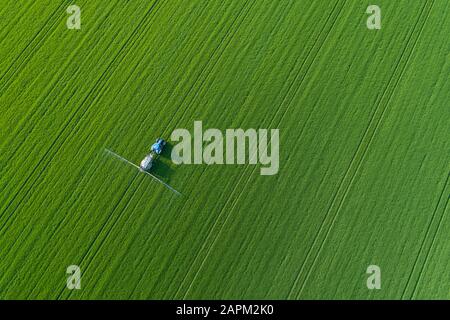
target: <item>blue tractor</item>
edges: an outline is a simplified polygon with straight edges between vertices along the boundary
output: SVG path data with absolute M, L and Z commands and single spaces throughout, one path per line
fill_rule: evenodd
M 155 143 L 151 146 L 151 151 L 159 155 L 161 154 L 165 145 L 166 145 L 166 141 L 160 138 L 158 138 Z
M 178 191 L 173 188 L 162 180 L 153 174 L 150 171 L 158 157 L 163 151 L 163 150 L 167 142 L 160 138 L 158 138 L 155 143 L 151 146 L 151 150 L 140 163 L 141 164 L 137 165 L 123 157 L 108 149 L 106 149 L 107 152 L 121 160 L 138 169 L 142 172 L 150 176 L 154 179 L 168 188 L 178 195 L 182 195 Z

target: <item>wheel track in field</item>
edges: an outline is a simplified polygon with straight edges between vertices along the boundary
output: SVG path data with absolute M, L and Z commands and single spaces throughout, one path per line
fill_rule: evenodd
M 156 0 L 150 7 L 141 21 L 119 50 L 108 66 L 98 79 L 95 84 L 84 99 L 77 110 L 71 115 L 54 140 L 34 169 L 23 184 L 21 189 L 28 184 L 29 179 L 33 176 L 33 172 L 41 165 L 42 161 L 49 156 L 52 150 L 53 154 L 57 153 L 66 140 L 70 135 L 70 133 L 63 138 L 56 150 L 53 150 L 55 145 L 61 139 L 59 139 L 76 117 L 82 119 L 83 117 L 93 104 L 92 103 L 85 109 L 82 108 L 90 98 L 94 101 L 99 97 L 104 90 L 108 79 L 107 73 L 110 71 L 109 79 L 115 72 L 112 68 L 116 61 L 121 55 L 121 59 L 118 63 L 127 55 L 125 49 L 128 45 L 133 46 L 140 37 L 139 30 L 144 22 L 150 17 L 157 3 L 161 3 Z M 32 188 L 34 183 L 37 181 L 51 161 L 51 157 L 43 166 L 37 177 L 27 190 L 25 196 L 21 199 L 16 207 L 19 206 L 21 201 L 23 201 Z M 9 203 L 3 212 L 7 211 L 18 195 L 18 192 Z M 0 228 L 0 233 L 7 222 L 14 212 L 14 210 L 7 219 L 7 220 Z M 77 114 L 81 112 L 81 116 Z M 126 53 L 122 55 L 123 51 Z M 99 91 L 96 94 L 95 91 Z
M 306 272 L 306 276 L 295 299 L 299 299 L 306 285 L 331 231 L 351 188 L 368 152 L 368 151 L 387 110 L 391 100 L 406 70 L 410 60 L 427 21 L 434 3 L 433 1 L 427 13 L 426 10 L 429 1 L 423 7 L 411 32 L 401 56 L 395 66 L 394 71 L 378 103 L 366 129 L 343 177 L 336 191 L 332 197 L 331 203 L 325 215 L 320 227 L 296 278 L 288 296 L 290 298 L 301 278 L 304 270 L 312 256 L 312 261 L 310 266 Z M 419 30 L 417 37 L 413 37 L 418 26 Z M 316 254 L 311 256 L 317 243 Z M 413 44 L 408 55 L 407 51 L 411 43 Z M 421 25 L 419 23 L 422 17 L 426 17 Z M 334 208 L 337 203 L 336 213 L 332 214 Z M 395 76 L 398 69 L 400 74 L 396 78 Z M 322 240 L 320 240 L 322 232 L 325 232 Z M 383 107 L 383 105 L 385 95 L 387 100 Z M 391 84 L 394 80 L 394 85 L 390 91 Z M 402 66 L 401 67 L 402 60 L 406 60 Z M 379 110 L 381 114 L 377 117 Z M 327 220 L 332 220 L 328 223 L 327 224 Z M 351 169 L 356 166 L 354 170 Z M 406 59 L 403 59 L 406 55 Z
M 60 23 L 59 17 L 63 17 L 62 12 L 67 13 L 62 9 L 68 3 L 65 1 L 63 1 L 50 16 L 45 22 L 44 25 L 24 48 L 14 60 L 11 64 L 6 70 L 0 78 L 0 92 L 5 92 L 11 83 L 15 75 L 20 73 L 23 69 L 26 64 L 42 46 L 49 37 L 57 30 L 56 26 Z M 8 75 L 11 70 L 11 74 L 9 77 Z
M 223 43 L 223 40 L 229 36 L 230 40 L 225 46 L 222 52 L 223 53 L 230 42 L 234 34 L 230 36 L 230 32 L 233 26 L 240 16 L 245 9 L 247 5 L 250 1 L 249 0 L 243 5 L 243 10 L 239 13 L 237 18 L 233 22 L 230 26 L 224 37 L 217 48 L 215 48 L 211 56 L 214 57 L 219 49 Z M 105 237 L 102 239 L 98 248 L 93 254 L 92 259 L 88 263 L 87 267 L 84 269 L 87 270 L 91 263 L 99 252 L 102 246 L 105 242 L 109 236 L 119 220 L 119 217 L 110 227 Z M 189 90 L 189 92 L 186 96 L 185 94 L 184 101 L 200 78 L 201 79 L 204 73 L 204 70 L 209 66 L 210 60 L 209 60 L 204 68 L 200 74 L 194 82 L 194 83 Z M 132 199 L 131 197 L 128 202 L 124 204 L 124 209 L 117 215 L 121 218 L 122 214 L 129 205 Z M 144 180 L 142 179 L 137 185 L 136 190 L 140 188 Z M 88 249 L 88 251 L 85 256 L 86 258 L 93 247 L 93 246 Z M 182 209 L 186 206 L 187 201 L 185 201 L 182 207 Z M 199 90 L 203 87 L 200 86 L 198 90 Z M 98 235 L 102 234 L 101 230 Z M 172 116 L 171 121 L 174 120 Z M 217 60 L 220 60 L 220 56 Z M 184 102 L 180 103 L 184 105 Z M 245 18 L 240 21 L 242 22 Z M 81 260 L 84 261 L 84 258 Z M 213 69 L 214 67 L 210 68 Z M 135 179 L 136 177 L 132 178 Z
M 196 256 L 192 265 L 192 268 L 200 256 L 200 253 L 205 250 L 207 241 L 212 235 L 217 224 L 229 203 L 231 203 L 231 210 L 229 210 L 223 222 L 208 248 L 204 257 L 198 268 L 183 297 L 185 299 L 191 289 L 193 284 L 196 280 L 198 275 L 202 269 L 224 226 L 227 222 L 233 209 L 242 195 L 241 192 L 234 202 L 231 200 L 236 192 L 250 166 L 247 164 L 242 175 L 240 177 L 231 192 L 229 198 L 220 211 L 218 217 L 209 232 L 206 240 Z M 304 68 L 305 63 L 309 58 L 316 47 L 323 32 L 328 26 L 331 17 L 340 3 L 340 1 L 338 0 L 330 13 L 314 43 L 302 63 L 297 73 L 287 91 L 286 94 L 278 108 L 276 113 L 270 122 L 269 127 L 272 127 L 273 123 L 286 100 L 289 96 L 295 83 L 297 82 Z M 316 58 L 331 32 L 337 19 L 334 19 L 329 30 L 326 34 L 323 41 L 317 50 L 300 83 L 294 91 L 291 100 L 294 98 L 298 90 L 301 86 Z M 249 182 L 256 167 L 253 167 L 250 172 L 242 189 L 246 187 Z M 337 16 L 340 14 L 345 4 L 338 10 Z M 294 65 L 298 65 L 300 57 L 298 57 Z M 290 78 L 290 74 L 287 78 Z M 288 110 L 290 105 L 288 104 Z
M 450 198 L 450 171 L 449 171 L 443 187 L 433 212 L 424 237 L 422 241 L 417 255 L 409 276 L 401 297 L 402 300 L 406 298 L 407 292 L 417 268 L 418 271 L 417 280 L 413 285 L 412 290 L 409 294 L 410 295 L 409 299 L 414 299 L 418 288 L 418 285 L 426 268 L 431 252 L 445 216 L 446 214 L 446 210 L 448 206 Z M 440 217 L 437 216 L 441 205 L 446 201 Z M 422 265 L 418 267 L 419 262 L 424 254 L 424 260 Z M 430 247 L 426 248 L 427 241 L 431 237 Z M 437 220 L 437 226 L 433 227 L 433 226 Z M 435 232 L 431 231 L 435 228 Z

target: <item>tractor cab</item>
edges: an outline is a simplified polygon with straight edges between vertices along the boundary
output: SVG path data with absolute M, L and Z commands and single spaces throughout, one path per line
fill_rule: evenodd
M 158 139 L 157 139 L 155 143 L 151 146 L 151 151 L 159 155 L 162 153 L 163 149 L 166 144 L 166 141 L 160 138 Z

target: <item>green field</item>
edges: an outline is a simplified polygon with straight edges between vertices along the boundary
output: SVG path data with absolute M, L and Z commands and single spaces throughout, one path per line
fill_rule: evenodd
M 130 0 L 35 0 L 4 0 L 0 6 L 0 253 L 0 299 L 450 299 L 450 2 L 446 0 Z M 194 120 L 202 120 L 205 128 L 267 128 L 280 130 L 280 171 L 274 176 L 261 176 L 258 165 L 174 165 L 166 151 L 154 172 L 184 193 L 180 198 L 131 167 L 105 154 L 107 147 L 138 164 L 158 136 L 168 139 L 175 128 L 193 129 Z M 368 30 L 366 8 L 371 4 L 378 4 L 382 11 L 382 30 Z M 81 290 L 66 289 L 66 267 L 77 264 L 82 271 Z M 369 290 L 366 285 L 368 265 L 381 267 L 381 290 Z M 70 3 L 81 7 L 81 30 L 69 30 L 66 25 Z

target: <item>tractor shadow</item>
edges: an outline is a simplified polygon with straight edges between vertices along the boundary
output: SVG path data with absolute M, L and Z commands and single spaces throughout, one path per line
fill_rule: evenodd
M 167 141 L 162 153 L 160 155 L 153 168 L 152 169 L 152 173 L 159 178 L 166 180 L 170 180 L 168 179 L 173 175 L 174 171 L 174 170 L 171 166 L 171 154 L 173 149 L 173 145 L 171 143 L 168 142 Z
M 166 162 L 161 159 L 154 164 L 154 165 L 151 171 L 154 175 L 163 180 L 168 181 L 174 172 L 174 169 L 169 166 Z
M 161 153 L 160 157 L 166 159 L 171 159 L 171 154 L 174 146 L 173 145 L 173 144 L 167 141 L 162 153 Z

